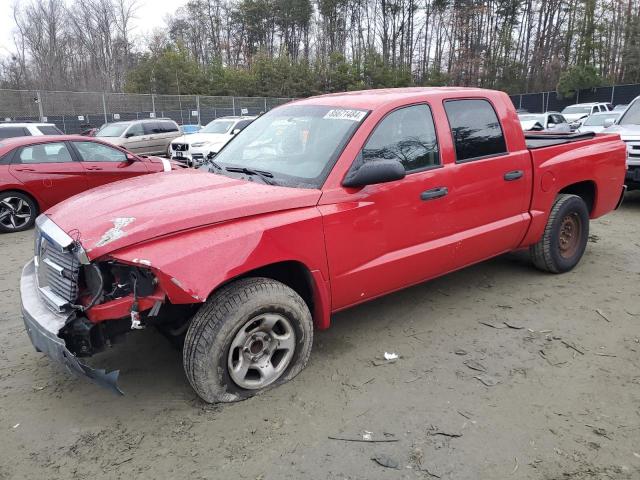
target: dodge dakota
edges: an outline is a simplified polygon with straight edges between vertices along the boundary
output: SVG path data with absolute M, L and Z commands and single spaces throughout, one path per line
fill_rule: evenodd
M 126 333 L 155 325 L 182 346 L 185 373 L 194 390 L 206 403 L 239 401 L 294 378 L 303 368 L 310 357 L 314 329 L 327 329 L 334 312 L 516 249 L 529 249 L 534 266 L 546 272 L 561 273 L 575 268 L 586 248 L 590 221 L 616 208 L 624 192 L 626 145 L 615 135 L 576 134 L 524 135 L 514 108 L 505 92 L 468 88 L 408 88 L 325 95 L 293 102 L 263 114 L 200 168 L 125 180 L 78 195 L 48 210 L 36 219 L 35 256 L 24 268 L 20 285 L 24 323 L 34 347 L 75 372 L 117 391 L 118 372 L 94 368 L 82 360 L 115 345 Z

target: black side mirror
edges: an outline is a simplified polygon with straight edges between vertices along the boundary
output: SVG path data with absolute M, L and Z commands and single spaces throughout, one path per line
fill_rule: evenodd
M 368 185 L 383 183 L 399 180 L 405 177 L 406 173 L 404 166 L 398 160 L 378 159 L 373 159 L 362 164 L 354 170 L 352 166 L 341 184 L 346 187 L 362 187 Z

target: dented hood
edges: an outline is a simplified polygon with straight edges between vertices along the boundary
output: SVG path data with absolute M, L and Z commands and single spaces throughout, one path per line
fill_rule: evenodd
M 78 238 L 91 260 L 123 247 L 179 231 L 250 216 L 316 205 L 321 194 L 319 190 L 271 186 L 190 169 L 167 173 L 146 175 L 100 187 L 70 198 L 47 211 L 47 215 L 73 238 Z

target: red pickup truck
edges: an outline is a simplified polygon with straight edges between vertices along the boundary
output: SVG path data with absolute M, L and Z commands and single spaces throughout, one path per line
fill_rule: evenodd
M 289 380 L 302 370 L 310 355 L 314 328 L 327 329 L 332 313 L 510 251 L 528 248 L 535 267 L 555 274 L 570 270 L 580 261 L 587 243 L 589 221 L 614 209 L 622 201 L 626 148 L 616 135 L 537 135 L 525 138 L 509 96 L 497 91 L 457 88 L 414 88 L 368 91 L 319 96 L 281 106 L 260 117 L 200 169 L 126 180 L 73 197 L 46 212 L 37 219 L 35 256 L 22 272 L 21 291 L 24 321 L 33 346 L 69 368 L 117 391 L 117 373 L 91 368 L 79 359 L 101 351 L 132 330 L 155 326 L 182 342 L 185 373 L 196 392 L 207 402 L 237 401 Z

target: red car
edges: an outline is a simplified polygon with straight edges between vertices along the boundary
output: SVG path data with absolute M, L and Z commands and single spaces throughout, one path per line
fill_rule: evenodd
M 576 267 L 587 246 L 589 221 L 615 209 L 623 195 L 626 149 L 617 135 L 524 135 L 510 98 L 502 92 L 478 89 L 435 88 L 386 90 L 328 95 L 297 101 L 271 110 L 247 127 L 201 168 L 121 182 L 74 197 L 37 218 L 36 258 L 25 266 L 21 279 L 22 312 L 33 346 L 74 371 L 117 390 L 117 373 L 93 369 L 78 359 L 98 353 L 132 330 L 155 325 L 184 342 L 183 359 L 186 375 L 196 392 L 208 403 L 242 400 L 295 377 L 310 358 L 314 328 L 327 329 L 334 312 L 513 250 L 529 248 L 534 265 L 547 272 L 562 273 Z
M 97 140 L 81 136 L 49 136 L 35 137 L 29 136 L 3 139 L 0 143 L 0 232 L 12 232 L 21 231 L 32 227 L 38 214 L 63 200 L 89 189 L 112 182 L 140 175 L 165 171 L 180 167 L 168 160 L 151 157 L 139 157 L 125 150 Z

